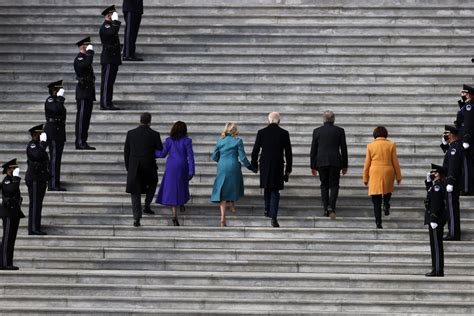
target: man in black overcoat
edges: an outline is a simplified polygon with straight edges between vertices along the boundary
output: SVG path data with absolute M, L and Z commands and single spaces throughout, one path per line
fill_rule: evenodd
M 101 81 L 100 104 L 100 110 L 119 110 L 119 108 L 113 105 L 113 91 L 116 78 L 119 67 L 122 64 L 120 42 L 118 33 L 119 33 L 121 23 L 118 19 L 118 16 L 114 4 L 104 10 L 102 14 L 104 17 L 104 21 L 100 29 L 99 33 L 102 45 L 101 60 Z
M 289 174 L 292 172 L 292 151 L 289 133 L 279 126 L 280 120 L 280 115 L 276 111 L 269 114 L 268 119 L 270 124 L 265 128 L 258 131 L 252 153 L 251 162 L 254 169 L 260 171 L 260 187 L 264 189 L 265 211 L 265 216 L 270 217 L 272 226 L 279 227 L 277 219 L 280 195 L 279 190 L 284 190 L 284 181 L 288 181 Z
M 143 59 L 136 56 L 136 41 L 142 17 L 143 13 L 143 0 L 123 0 L 122 10 L 123 10 L 126 25 L 125 28 L 124 38 L 123 53 L 123 61 L 143 61 Z
M 142 216 L 141 198 L 141 194 L 146 194 L 144 213 L 149 214 L 155 214 L 150 208 L 151 202 L 155 193 L 158 181 L 157 168 L 155 157 L 155 150 L 161 150 L 163 146 L 159 133 L 150 127 L 151 121 L 151 114 L 146 112 L 140 116 L 140 125 L 135 129 L 128 131 L 126 138 L 124 149 L 124 157 L 127 174 L 127 179 L 126 192 L 131 194 L 132 207 L 134 219 L 134 227 L 140 226 L 140 220 Z
M 324 125 L 314 129 L 310 154 L 310 167 L 314 176 L 319 172 L 321 187 L 321 198 L 324 212 L 323 216 L 330 216 L 331 220 L 336 218 L 336 202 L 338 195 L 341 169 L 344 176 L 347 172 L 348 164 L 348 157 L 345 133 L 344 129 L 334 125 L 335 117 L 333 111 L 324 111 L 323 118 Z

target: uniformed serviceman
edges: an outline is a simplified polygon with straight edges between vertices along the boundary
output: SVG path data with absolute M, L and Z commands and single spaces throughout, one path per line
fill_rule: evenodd
M 20 189 L 20 184 L 19 169 L 15 158 L 2 165 L 3 170 L 3 174 L 7 174 L 0 185 L 0 189 L 2 190 L 2 204 L 0 208 L 0 216 L 3 222 L 3 235 L 2 242 L 0 246 L 0 270 L 18 270 L 19 268 L 13 265 L 14 248 L 20 219 L 25 217 L 21 209 L 22 199 Z
M 458 112 L 456 121 L 462 143 L 464 156 L 463 159 L 463 176 L 461 190 L 462 195 L 474 195 L 474 167 L 473 163 L 474 151 L 474 104 L 473 100 L 474 96 L 474 88 L 467 85 L 463 85 L 462 95 L 463 107 Z
M 75 148 L 81 150 L 94 150 L 96 149 L 87 143 L 88 133 L 93 106 L 93 102 L 96 100 L 95 95 L 95 78 L 92 65 L 93 61 L 94 52 L 90 37 L 86 37 L 75 44 L 79 47 L 79 52 L 74 61 L 74 67 L 78 83 L 76 87 L 76 97 L 77 109 L 75 131 L 76 140 L 75 141 Z
M 143 12 L 143 0 L 123 0 L 122 10 L 123 10 L 126 25 L 125 28 L 124 38 L 123 53 L 123 61 L 143 61 L 143 59 L 136 56 L 136 41 L 140 25 Z
M 425 183 L 427 191 L 425 218 L 424 224 L 429 226 L 430 245 L 431 251 L 432 267 L 432 271 L 426 274 L 427 277 L 444 277 L 444 261 L 443 238 L 443 229 L 446 221 L 445 208 L 445 186 L 443 182 L 444 173 L 444 169 L 442 166 L 431 164 L 431 171 L 427 176 Z
M 51 178 L 48 185 L 48 190 L 53 191 L 67 191 L 60 186 L 60 176 L 62 155 L 66 138 L 65 126 L 66 120 L 66 109 L 64 105 L 65 100 L 64 96 L 63 79 L 48 85 L 50 96 L 46 99 L 45 106 L 46 123 L 44 129 L 47 135 L 47 142 L 49 149 Z
M 119 110 L 119 108 L 115 107 L 112 102 L 113 96 L 113 90 L 119 66 L 122 63 L 121 58 L 121 53 L 119 37 L 118 35 L 121 23 L 118 19 L 118 16 L 114 4 L 104 10 L 102 14 L 105 20 L 100 29 L 100 36 L 102 44 L 101 61 L 102 68 L 101 73 L 100 110 Z
M 443 162 L 443 167 L 446 172 L 445 185 L 446 183 L 446 199 L 448 215 L 448 234 L 445 238 L 445 240 L 460 240 L 461 236 L 460 223 L 460 211 L 459 198 L 462 182 L 463 148 L 458 137 L 459 130 L 453 126 L 445 125 L 445 129 L 444 136 L 449 145 L 449 147 L 445 154 Z
M 25 177 L 25 181 L 28 188 L 29 202 L 28 227 L 28 235 L 46 235 L 46 232 L 41 231 L 41 218 L 43 201 L 46 191 L 48 181 L 50 177 L 49 170 L 49 159 L 46 151 L 47 143 L 46 144 L 47 136 L 43 129 L 43 124 L 32 127 L 29 131 L 31 135 L 31 140 L 27 146 L 27 160 L 28 168 Z

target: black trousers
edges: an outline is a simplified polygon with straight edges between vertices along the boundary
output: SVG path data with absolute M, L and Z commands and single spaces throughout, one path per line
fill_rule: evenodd
M 428 225 L 429 227 L 430 245 L 431 251 L 432 267 L 432 271 L 438 274 L 444 274 L 444 260 L 443 237 L 443 225 L 438 225 L 435 230 L 431 228 L 431 225 Z
M 473 162 L 474 162 L 472 158 L 467 156 L 468 155 L 464 155 L 463 160 L 463 164 L 462 185 L 462 190 L 465 195 L 474 195 L 474 185 L 473 181 L 474 169 Z
M 339 187 L 340 173 L 341 169 L 339 167 L 329 166 L 323 167 L 318 167 L 318 169 L 321 185 L 320 184 L 321 192 L 321 198 L 324 210 L 328 210 L 328 206 L 332 210 L 336 211 L 336 202 L 338 195 Z
M 0 266 L 6 267 L 7 266 L 12 266 L 13 264 L 14 248 L 17 234 L 20 220 L 20 218 L 16 217 L 3 217 L 3 234 L 2 243 L 0 247 Z
M 142 18 L 142 14 L 133 12 L 125 12 L 125 20 L 126 24 L 124 38 L 123 53 L 123 57 L 135 57 L 136 41 L 141 21 Z
M 280 196 L 279 191 L 278 189 L 264 189 L 264 195 L 265 211 L 267 211 L 269 215 L 272 219 L 277 219 L 278 213 Z
M 50 163 L 50 167 L 51 179 L 49 180 L 48 189 L 54 189 L 60 187 L 60 180 L 61 164 L 62 156 L 64 148 L 64 141 L 48 140 L 47 141 L 49 149 Z
M 387 207 L 391 206 L 390 205 L 391 193 L 386 193 L 388 194 L 380 195 L 371 195 L 372 200 L 374 209 L 374 215 L 376 224 L 382 224 L 382 203 Z
M 108 108 L 113 106 L 113 101 L 112 103 L 114 85 L 118 71 L 119 65 L 115 64 L 102 64 L 101 73 L 101 81 L 100 104 L 100 108 Z
M 142 216 L 142 211 L 141 194 L 139 193 L 137 194 L 131 194 L 132 209 L 133 213 L 134 220 L 139 220 Z M 155 194 L 156 189 L 156 185 L 152 186 L 148 186 L 145 199 L 145 207 L 149 207 Z
M 27 183 L 29 199 L 28 229 L 28 233 L 37 232 L 41 231 L 41 221 L 43 202 L 46 191 L 47 185 L 47 181 L 32 181 L 31 183 Z
M 448 214 L 448 235 L 457 240 L 461 239 L 460 216 L 460 208 L 459 195 L 459 191 L 455 189 L 453 192 L 446 192 L 446 202 Z
M 88 134 L 93 106 L 93 100 L 80 99 L 76 100 L 77 108 L 75 130 L 76 141 L 75 142 L 76 146 L 81 146 L 87 144 Z

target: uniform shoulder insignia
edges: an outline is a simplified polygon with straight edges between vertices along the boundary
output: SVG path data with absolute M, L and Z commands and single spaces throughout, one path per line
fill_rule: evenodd
M 53 102 L 53 98 L 50 97 L 46 100 L 49 102 Z
M 453 148 L 451 151 L 451 155 L 455 155 L 456 153 L 456 148 Z
M 471 105 L 469 104 L 467 105 L 466 106 L 466 110 L 469 111 L 471 110 Z
M 83 60 L 85 58 L 81 57 L 76 58 L 79 60 Z
M 105 24 L 105 28 L 110 28 L 110 25 L 109 24 Z
M 439 185 L 435 185 L 434 188 L 434 189 L 437 193 L 440 189 L 440 186 Z
M 34 143 L 30 145 L 30 149 L 31 147 L 32 149 L 36 148 L 36 143 L 35 145 Z
M 12 183 L 8 180 L 3 183 L 7 185 L 9 184 Z

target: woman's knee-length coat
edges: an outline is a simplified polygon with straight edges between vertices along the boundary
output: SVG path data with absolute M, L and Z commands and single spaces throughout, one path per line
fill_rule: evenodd
M 367 145 L 366 156 L 363 173 L 363 179 L 364 183 L 368 182 L 368 195 L 376 195 L 390 193 L 394 191 L 394 180 L 400 181 L 402 180 L 399 162 L 397 156 L 396 147 L 395 143 L 392 142 L 383 137 L 378 137 L 371 143 Z

